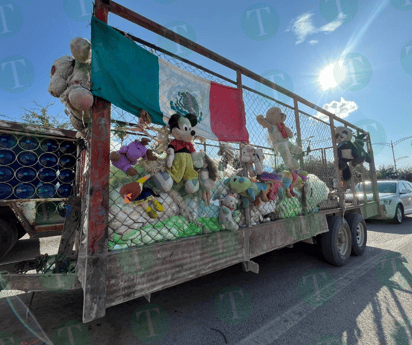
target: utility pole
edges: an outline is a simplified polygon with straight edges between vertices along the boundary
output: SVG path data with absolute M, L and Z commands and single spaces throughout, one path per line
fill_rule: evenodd
M 394 165 L 396 176 L 397 174 L 396 159 L 395 160 L 394 147 L 392 139 L 391 141 L 391 146 L 393 155 Z

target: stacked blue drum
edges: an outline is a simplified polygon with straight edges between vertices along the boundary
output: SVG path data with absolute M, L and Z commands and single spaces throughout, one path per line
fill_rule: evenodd
M 76 162 L 77 146 L 74 140 L 51 138 L 26 134 L 16 134 L 0 132 L 0 200 L 33 199 L 66 198 L 70 196 L 74 187 L 76 172 Z

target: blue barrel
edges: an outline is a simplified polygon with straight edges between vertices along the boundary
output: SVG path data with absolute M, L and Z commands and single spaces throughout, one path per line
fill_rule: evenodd
M 43 153 L 39 158 L 40 164 L 45 167 L 51 167 L 55 166 L 58 162 L 58 159 L 56 155 L 52 153 Z
M 40 144 L 41 149 L 46 152 L 54 152 L 58 150 L 59 146 L 57 140 L 53 139 L 43 139 Z
M 61 184 L 57 191 L 58 195 L 63 198 L 68 198 L 70 196 L 72 188 L 72 186 L 68 184 L 63 184 L 62 186 Z
M 32 184 L 24 183 L 20 183 L 15 187 L 14 192 L 15 196 L 20 199 L 27 199 L 32 198 L 35 194 L 35 188 Z
M 0 133 L 0 148 L 3 148 L 10 149 L 16 146 L 17 144 L 17 138 L 14 136 L 15 135 L 2 133 L 1 135 Z
M 41 168 L 43 169 L 39 170 L 38 175 L 39 180 L 46 183 L 50 183 L 57 179 L 57 174 L 55 170 L 50 168 Z
M 60 145 L 60 151 L 64 154 L 75 154 L 77 149 L 77 146 L 75 142 L 71 141 L 62 141 Z
M 8 184 L 4 183 L 0 183 L 0 199 L 2 200 L 6 199 L 11 196 L 13 192 L 13 188 Z
M 20 147 L 24 150 L 34 150 L 38 148 L 39 146 L 39 141 L 34 137 L 28 136 L 24 136 L 20 138 L 19 143 Z
M 17 179 L 21 182 L 29 182 L 33 181 L 36 177 L 36 170 L 32 168 L 28 167 L 21 167 L 16 171 L 16 175 Z
M 75 166 L 76 162 L 75 156 L 66 154 L 62 156 L 61 156 L 59 160 L 59 165 L 63 168 L 71 168 Z
M 64 183 L 68 183 L 72 182 L 75 178 L 75 173 L 73 170 L 69 169 L 64 169 L 60 171 L 59 176 L 59 180 Z
M 14 173 L 13 169 L 10 168 L 5 166 L 0 166 L 0 182 L 7 182 L 14 178 Z
M 0 152 L 0 165 L 7 165 L 11 164 L 15 161 L 16 157 L 16 154 L 13 152 L 14 151 L 1 149 Z
M 38 159 L 36 154 L 31 152 L 22 152 L 18 155 L 17 159 L 20 164 L 26 166 L 31 166 L 35 164 L 36 164 Z
M 45 183 L 42 183 L 38 185 L 37 190 L 37 195 L 41 198 L 50 198 L 54 197 L 55 193 L 56 193 L 56 189 L 54 185 Z

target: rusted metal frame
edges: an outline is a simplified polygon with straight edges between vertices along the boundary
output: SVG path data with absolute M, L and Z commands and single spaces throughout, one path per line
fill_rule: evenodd
M 104 316 L 106 311 L 107 260 L 108 252 L 108 225 L 109 203 L 109 186 L 110 164 L 109 160 L 110 146 L 110 116 L 111 104 L 105 100 L 95 96 L 92 111 L 92 119 L 90 129 L 90 162 L 89 191 L 90 199 L 88 207 L 88 229 L 86 229 L 86 251 L 84 261 L 83 291 L 84 295 L 83 310 L 83 324 Z M 94 14 L 96 18 L 106 23 L 108 20 L 108 6 L 100 0 L 96 0 L 94 6 Z
M 206 72 L 230 83 L 236 85 L 236 81 L 232 80 L 217 73 L 200 65 L 190 61 L 166 50 L 155 45 L 151 43 L 137 37 L 129 33 L 126 33 L 127 35 L 129 37 L 134 41 L 149 47 L 160 52 L 170 56 L 174 58 Z M 113 28 L 117 31 L 122 34 L 124 34 L 125 32 L 116 28 Z
M 58 251 L 58 255 L 62 255 L 65 257 L 69 257 L 73 258 L 73 247 L 77 234 L 79 231 L 81 216 L 81 200 L 79 196 L 73 195 L 69 197 L 68 203 L 70 206 L 70 213 L 66 217 L 62 234 Z
M 188 39 L 133 11 L 113 1 L 110 1 L 110 12 L 168 39 L 193 51 L 208 58 L 236 71 L 240 71 L 244 75 L 292 98 L 297 100 L 303 104 L 332 118 L 355 129 L 363 130 L 336 116 L 323 108 L 319 107 L 294 93 L 262 77 L 248 69 L 247 69 L 196 43 Z
M 16 203 L 17 202 L 33 201 L 40 202 L 47 202 L 51 201 L 55 202 L 60 201 L 64 201 L 68 199 L 66 198 L 39 198 L 37 199 L 23 199 L 5 200 L 0 200 L 0 206 L 9 206 Z
M 373 195 L 374 197 L 374 201 L 378 202 L 380 214 L 383 218 L 385 215 L 384 209 L 380 202 L 380 197 L 379 197 L 377 181 L 375 162 L 374 156 L 371 143 L 370 133 L 366 132 L 367 135 L 366 140 L 366 144 L 367 150 L 372 159 L 372 161 L 370 165 L 370 171 L 372 186 Z M 366 189 L 366 186 L 363 187 Z
M 33 227 L 29 222 L 23 213 L 24 212 L 21 212 L 20 208 L 17 202 L 16 201 L 9 204 L 9 205 L 11 209 L 26 231 L 29 234 L 30 238 L 34 238 L 32 237 L 35 236 L 35 231 Z
M 75 131 L 68 130 L 62 129 L 45 127 L 37 125 L 32 124 L 28 125 L 20 123 L 10 121 L 6 121 L 2 120 L 0 124 L 1 131 L 2 130 L 15 132 L 19 132 L 23 133 L 28 134 L 28 132 L 33 133 L 43 136 L 49 137 L 54 136 L 59 139 L 64 138 L 75 139 L 76 133 Z M 57 135 L 56 132 L 61 132 Z
M 297 142 L 298 146 L 302 148 L 301 131 L 300 121 L 299 114 L 299 110 L 298 103 L 297 99 L 294 99 L 294 112 L 296 125 L 297 137 Z M 300 169 L 303 169 L 303 160 L 302 156 L 299 160 L 300 164 Z
M 354 205 L 358 205 L 359 203 L 359 201 L 357 197 L 355 189 L 354 174 L 354 169 L 351 163 L 349 163 L 349 168 L 351 173 L 351 177 L 350 182 L 352 195 L 353 197 L 353 201 Z
M 337 145 L 336 141 L 335 132 L 334 122 L 334 118 L 330 117 L 330 125 L 332 141 L 333 145 L 334 159 L 335 170 L 337 175 L 336 177 L 338 194 L 340 207 L 341 207 L 342 217 L 344 216 L 345 208 L 346 207 L 345 202 L 345 195 L 343 191 L 342 185 L 341 172 L 339 168 L 338 157 Z

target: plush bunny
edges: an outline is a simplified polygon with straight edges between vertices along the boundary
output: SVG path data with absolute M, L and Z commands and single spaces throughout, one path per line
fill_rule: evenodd
M 206 206 L 210 206 L 211 192 L 216 185 L 216 181 L 218 177 L 218 172 L 217 167 L 213 160 L 203 152 L 199 152 L 199 156 L 196 157 L 197 159 L 193 161 L 194 167 L 199 170 L 198 175 L 199 173 L 200 190 L 202 193 L 202 197 L 204 201 Z
M 300 147 L 291 143 L 288 139 L 293 137 L 293 133 L 284 123 L 286 116 L 279 107 L 271 107 L 266 114 L 266 118 L 262 115 L 257 116 L 257 120 L 261 126 L 268 129 L 270 138 L 274 150 L 280 154 L 287 167 L 292 170 L 299 168 L 299 163 L 292 154 L 296 155 L 296 157 L 303 157 L 303 151 Z
M 199 190 L 199 177 L 193 166 L 193 160 L 199 153 L 195 151 L 192 141 L 196 133 L 192 128 L 197 125 L 197 119 L 195 115 L 189 114 L 183 116 L 179 114 L 175 114 L 170 117 L 168 124 L 169 124 L 170 130 L 175 139 L 170 142 L 167 151 L 167 155 L 166 162 L 167 166 L 166 170 L 175 182 L 176 183 L 184 182 L 186 193 L 190 194 L 195 193 Z
M 66 106 L 65 113 L 70 116 L 70 122 L 76 130 L 80 131 L 79 135 L 84 137 L 91 114 L 90 110 L 93 104 L 93 95 L 90 91 L 91 84 L 90 79 L 91 49 L 91 43 L 86 39 L 78 37 L 70 41 L 70 47 L 73 57 L 69 56 L 64 56 L 56 60 L 53 64 L 50 74 L 51 80 L 49 84 L 48 90 L 51 95 L 55 97 L 59 97 L 61 102 Z
M 256 149 L 253 147 L 249 145 L 244 145 L 241 150 L 241 152 L 242 162 L 247 163 L 247 169 L 248 173 L 251 178 L 256 176 L 262 174 L 263 170 L 264 167 L 263 162 L 265 158 L 262 149 Z
M 228 194 L 225 198 L 221 200 L 221 209 L 219 217 L 219 221 L 223 229 L 234 231 L 238 230 L 239 228 L 238 224 L 235 223 L 232 216 L 237 204 L 237 198 L 232 194 Z
M 147 150 L 145 146 L 151 141 L 145 137 L 140 141 L 136 140 L 128 145 L 126 146 L 122 146 L 119 151 L 115 152 L 111 152 L 109 157 L 113 165 L 119 169 L 123 171 L 129 176 L 136 176 L 138 173 L 136 169 L 131 166 L 136 164 L 138 159 L 142 157 L 153 161 L 157 159 L 151 150 Z

